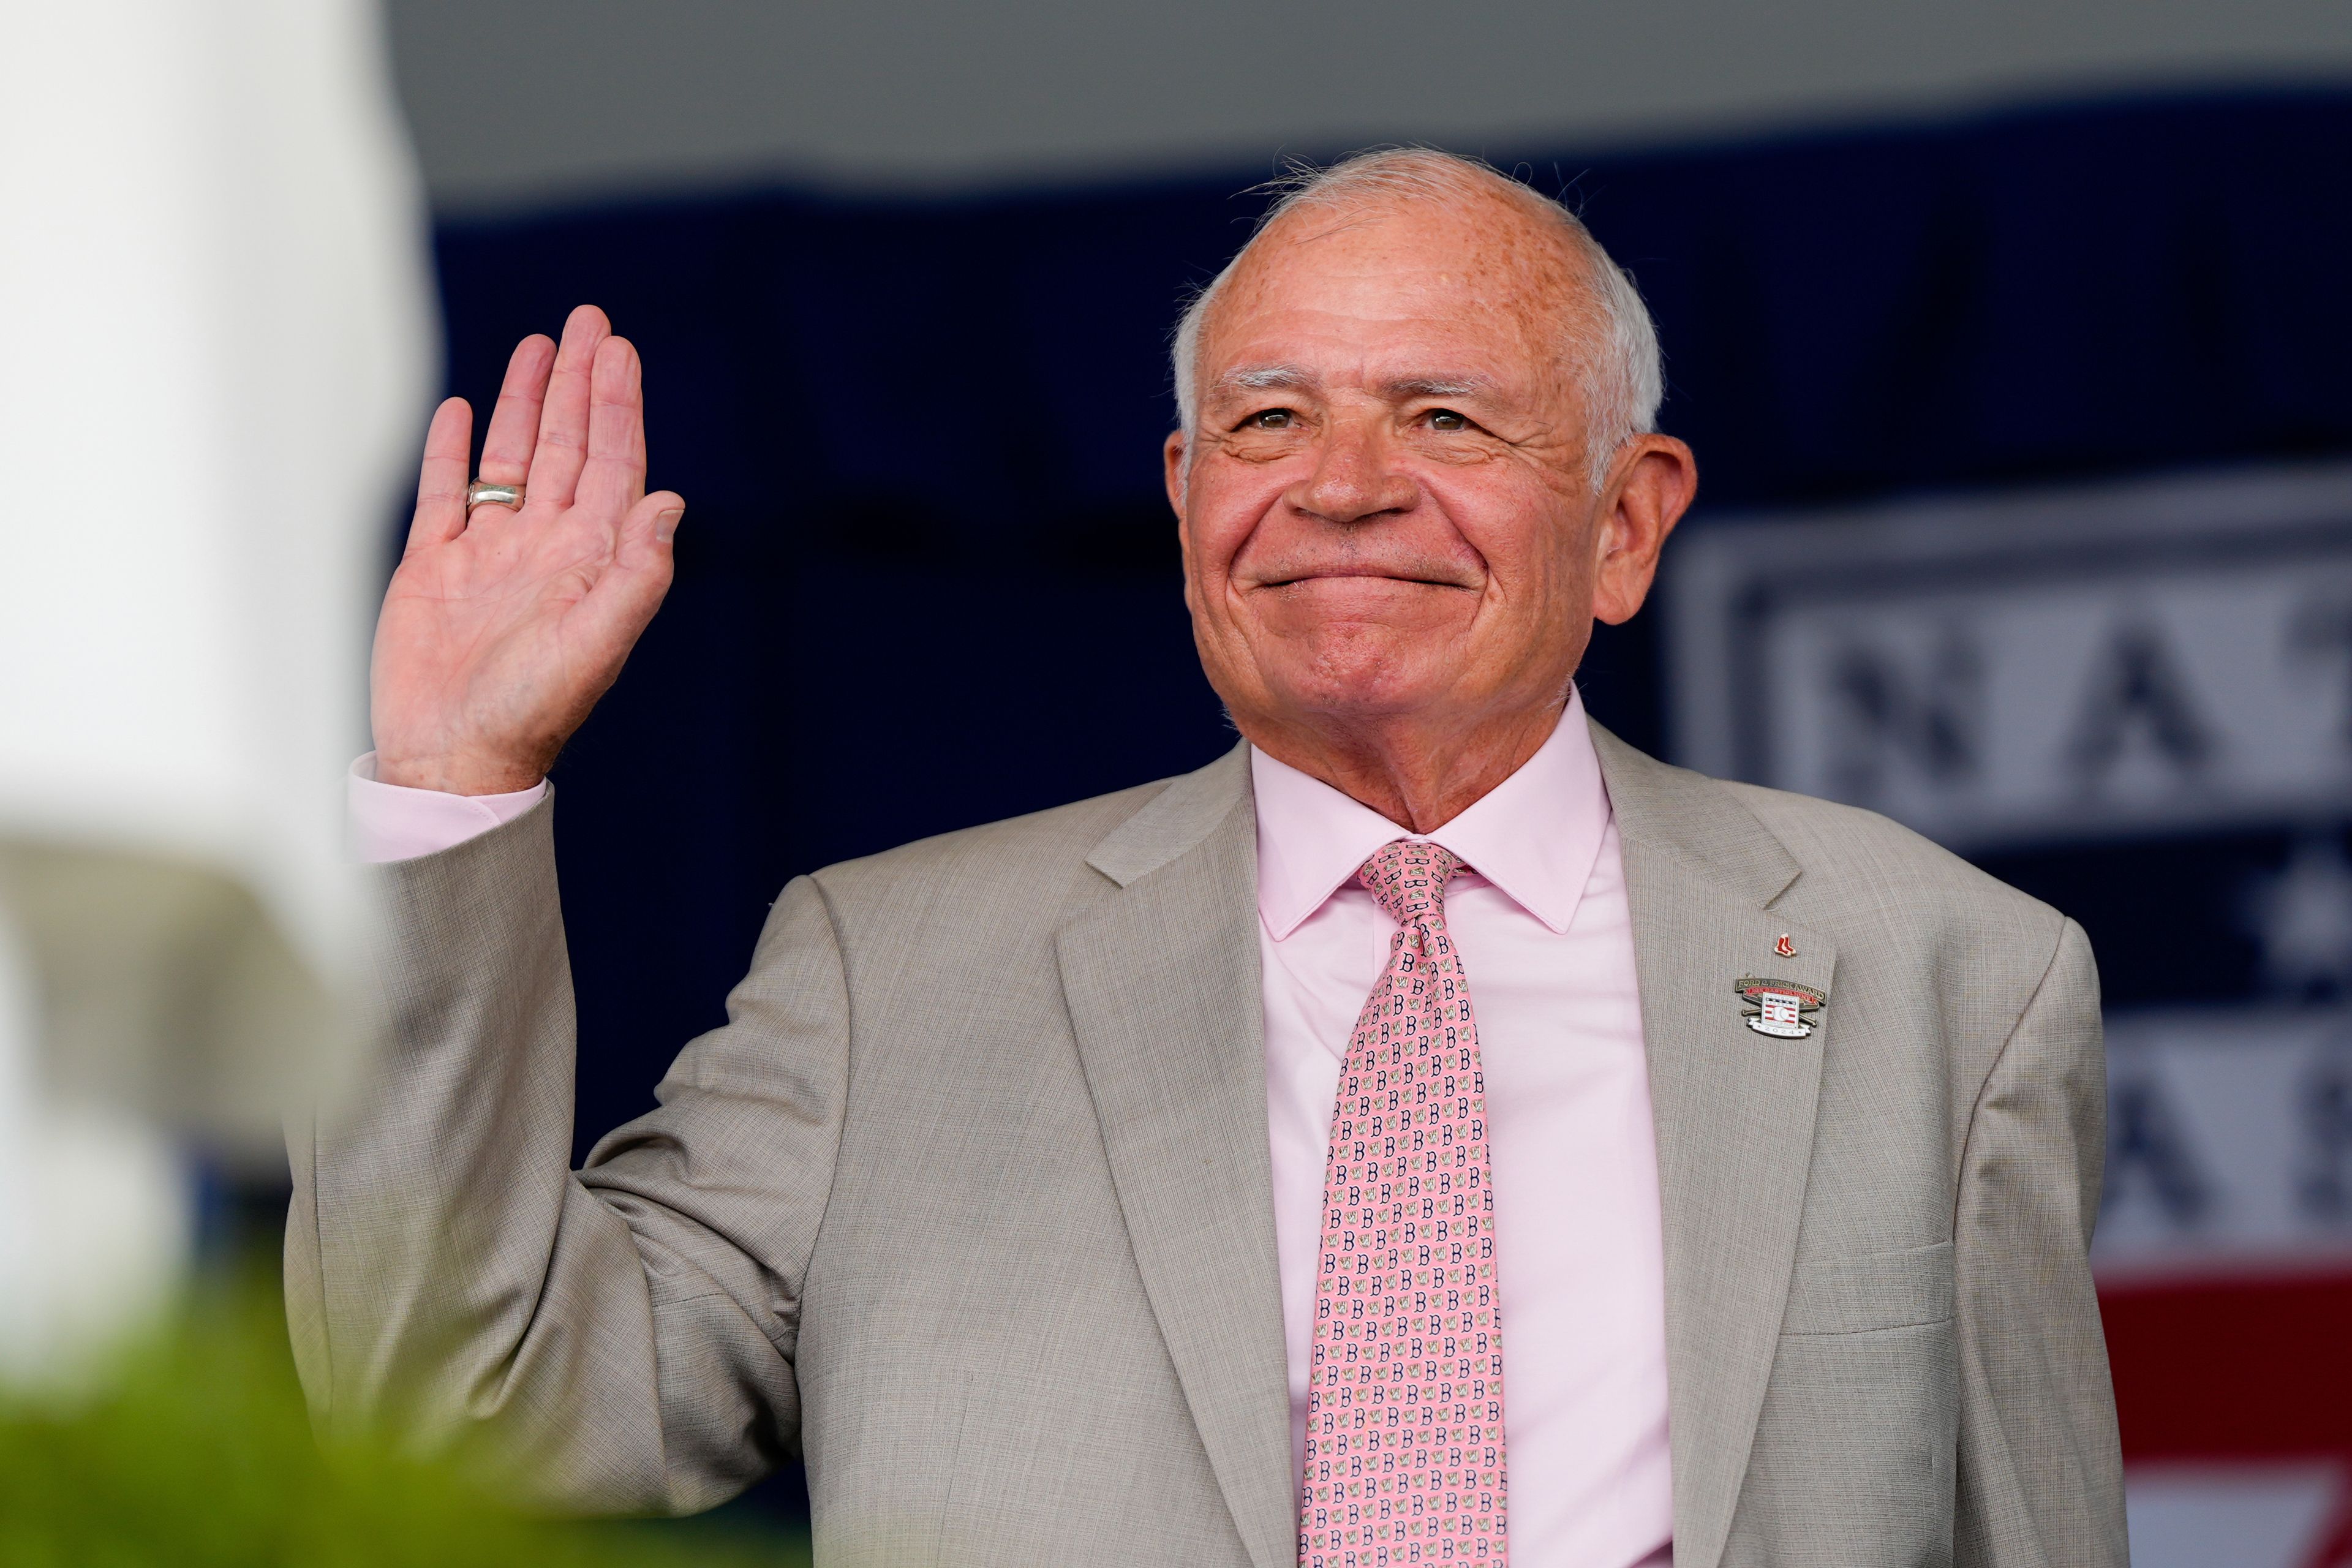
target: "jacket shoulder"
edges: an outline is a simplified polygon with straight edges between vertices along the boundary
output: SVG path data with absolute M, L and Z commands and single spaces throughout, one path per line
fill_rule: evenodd
M 876 854 L 833 864 L 813 874 L 827 889 L 845 890 L 914 879 L 924 879 L 971 870 L 1007 873 L 1049 866 L 1067 868 L 1081 866 L 1095 845 L 1176 782 L 1170 777 L 1054 807 L 919 839 Z
M 851 988 L 874 1019 L 887 1016 L 892 997 L 934 1009 L 943 998 L 976 985 L 984 991 L 1051 965 L 1055 934 L 1077 913 L 1117 890 L 1112 879 L 1087 860 L 1097 846 L 1166 795 L 1176 780 L 1161 780 L 1034 813 L 943 834 L 819 869 L 809 879 L 826 910 Z
M 2002 883 L 1929 839 L 1874 811 L 1790 792 L 1711 776 L 1657 760 L 1595 724 L 1594 738 L 1621 828 L 1628 837 L 1668 845 L 1778 909 L 1799 903 L 1824 910 L 1888 903 L 1923 914 L 1938 908 L 1982 908 L 2056 924 L 2061 917 L 2036 900 Z
M 1943 939 L 1979 942 L 2006 937 L 2047 958 L 2066 919 L 2052 906 L 1993 877 L 1942 846 L 1873 810 L 1735 781 L 1713 781 L 1761 823 L 1804 868 L 1783 903 L 1832 925 L 1910 926 Z

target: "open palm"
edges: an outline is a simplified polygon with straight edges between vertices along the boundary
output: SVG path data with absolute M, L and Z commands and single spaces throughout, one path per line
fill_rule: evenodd
M 523 507 L 466 506 L 472 411 L 455 397 L 437 409 L 427 435 L 414 522 L 379 617 L 373 657 L 372 716 L 380 781 L 477 795 L 532 785 L 613 681 L 665 595 L 672 577 L 671 535 L 684 502 L 674 492 L 644 493 L 646 458 L 639 357 L 593 306 L 579 307 L 566 322 L 561 345 L 534 334 L 515 350 L 487 433 L 479 471 L 485 481 L 527 485 Z

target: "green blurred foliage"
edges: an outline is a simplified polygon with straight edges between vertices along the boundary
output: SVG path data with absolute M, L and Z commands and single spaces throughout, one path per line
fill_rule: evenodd
M 804 1543 L 690 1526 L 544 1521 L 500 1505 L 452 1463 L 423 1463 L 382 1446 L 318 1445 L 292 1371 L 273 1281 L 256 1279 L 199 1288 L 168 1331 L 128 1352 L 102 1379 L 75 1392 L 0 1398 L 0 1564 L 7 1568 L 789 1568 L 808 1563 Z

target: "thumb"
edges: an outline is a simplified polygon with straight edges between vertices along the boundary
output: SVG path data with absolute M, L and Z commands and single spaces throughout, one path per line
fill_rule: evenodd
M 574 610 L 587 632 L 598 641 L 613 644 L 616 658 L 625 657 L 660 605 L 672 581 L 674 570 L 673 538 L 686 503 L 675 491 L 657 491 L 640 499 L 624 518 L 614 559 Z
M 686 503 L 675 491 L 663 490 L 648 494 L 635 503 L 623 520 L 614 567 L 625 572 L 642 569 L 657 562 L 667 570 L 675 531 Z

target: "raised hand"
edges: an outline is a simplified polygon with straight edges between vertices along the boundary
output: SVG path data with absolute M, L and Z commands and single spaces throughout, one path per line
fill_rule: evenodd
M 525 339 L 514 352 L 487 434 L 479 471 L 484 481 L 527 485 L 524 507 L 466 506 L 472 411 L 459 397 L 440 405 L 427 434 L 415 519 L 379 617 L 372 663 L 372 719 L 381 782 L 470 795 L 509 792 L 534 784 L 606 689 L 663 599 L 673 575 L 672 536 L 685 503 L 675 492 L 644 493 L 646 458 L 639 356 L 593 305 L 572 311 L 559 346 L 541 334 Z

